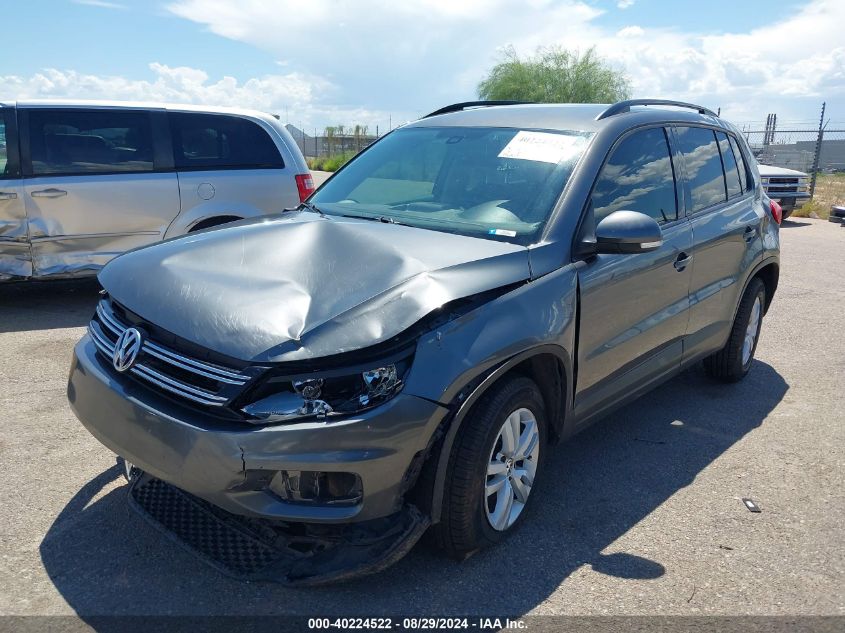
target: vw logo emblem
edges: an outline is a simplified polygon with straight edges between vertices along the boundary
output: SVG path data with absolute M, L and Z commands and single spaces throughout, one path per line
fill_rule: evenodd
M 143 340 L 141 332 L 134 328 L 127 328 L 119 337 L 116 342 L 112 360 L 114 368 L 119 372 L 124 372 L 130 369 L 134 365 L 142 346 Z

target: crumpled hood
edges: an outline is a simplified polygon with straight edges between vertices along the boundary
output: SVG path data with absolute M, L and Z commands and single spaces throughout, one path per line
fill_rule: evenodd
M 390 339 L 447 302 L 530 278 L 528 250 L 522 246 L 384 223 L 335 217 L 323 218 L 315 214 L 302 212 L 240 223 L 227 228 L 197 233 L 127 253 L 111 261 L 99 274 L 100 282 L 112 298 L 141 317 L 187 340 L 233 358 L 257 362 L 303 360 L 364 348 Z

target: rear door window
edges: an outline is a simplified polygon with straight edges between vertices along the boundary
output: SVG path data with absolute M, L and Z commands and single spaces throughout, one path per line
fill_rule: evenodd
M 712 129 L 695 127 L 677 127 L 676 131 L 680 149 L 683 155 L 691 200 L 691 212 L 695 213 L 713 205 L 723 202 L 727 199 L 725 179 L 715 133 Z
M 733 136 L 729 136 L 729 141 L 735 158 L 737 163 L 741 187 L 743 192 L 749 190 L 749 181 L 747 167 L 737 141 Z
M 592 196 L 592 201 L 596 224 L 605 217 L 618 210 L 638 211 L 652 217 L 661 224 L 673 221 L 678 218 L 674 170 L 665 131 L 661 128 L 653 128 L 630 134 L 617 145 L 598 177 Z
M 36 175 L 60 175 L 139 172 L 148 172 L 154 170 L 152 133 L 149 113 L 142 111 L 128 111 L 113 109 L 84 110 L 79 109 L 30 109 L 28 113 L 29 123 L 28 127 L 32 173 Z
M 716 134 L 722 159 L 725 175 L 728 198 L 732 198 L 741 195 L 744 189 L 741 183 L 736 159 L 726 134 L 718 131 Z
M 177 169 L 188 170 L 262 168 L 283 168 L 284 164 L 278 149 L 269 134 L 259 125 L 246 119 L 225 115 L 182 113 L 169 113 L 175 164 Z

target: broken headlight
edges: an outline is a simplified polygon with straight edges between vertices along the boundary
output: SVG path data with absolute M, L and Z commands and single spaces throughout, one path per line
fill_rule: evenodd
M 410 356 L 386 362 L 370 364 L 361 368 L 327 371 L 318 371 L 296 375 L 272 375 L 248 396 L 249 403 L 241 408 L 248 421 L 255 424 L 264 424 L 313 420 L 322 420 L 359 413 L 384 403 L 401 390 L 404 378 L 410 366 Z

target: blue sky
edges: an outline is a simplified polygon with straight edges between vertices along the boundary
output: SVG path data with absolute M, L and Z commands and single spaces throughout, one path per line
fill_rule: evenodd
M 782 2 L 712 0 L 708 3 L 646 0 L 410 0 L 400 3 L 383 0 L 169 0 L 29 0 L 7 8 L 6 50 L 25 52 L 0 58 L 0 98 L 106 98 L 238 105 L 272 111 L 310 129 L 338 123 L 388 127 L 416 117 L 449 102 L 475 98 L 475 86 L 508 44 L 527 55 L 543 44 L 583 49 L 591 46 L 631 78 L 634 95 L 689 99 L 717 109 L 734 122 L 764 121 L 768 112 L 778 112 L 780 122 L 816 122 L 820 103 L 825 99 L 833 121 L 845 121 L 845 48 L 840 33 L 845 20 L 845 2 L 830 0 Z

